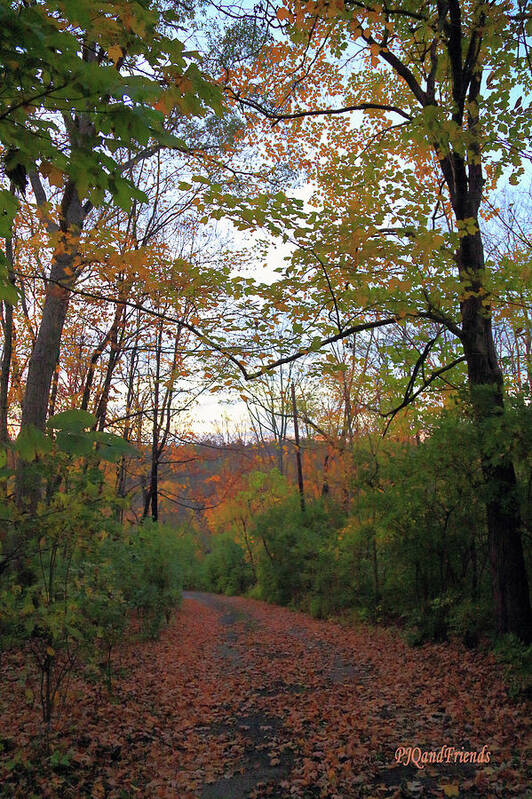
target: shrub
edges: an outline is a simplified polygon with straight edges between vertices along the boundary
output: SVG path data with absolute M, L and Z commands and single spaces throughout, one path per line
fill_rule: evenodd
M 458 637 L 469 647 L 473 647 L 478 644 L 481 636 L 493 631 L 493 619 L 491 609 L 491 600 L 486 596 L 485 598 L 475 601 L 470 598 L 462 599 L 454 604 L 450 609 L 448 622 L 449 626 L 449 630 L 451 634 Z
M 144 632 L 149 638 L 157 636 L 165 620 L 168 622 L 173 608 L 178 604 L 182 589 L 184 569 L 178 531 L 168 526 L 147 521 L 131 531 L 126 545 L 116 550 L 113 560 L 118 571 L 118 584 L 128 606 L 139 614 Z
M 307 503 L 307 509 L 302 513 L 297 496 L 269 509 L 255 518 L 253 533 L 257 554 L 257 579 L 262 597 L 268 601 L 280 604 L 291 604 L 313 612 L 318 615 L 328 615 L 337 605 L 344 586 L 340 587 L 336 553 L 337 532 L 342 522 L 342 515 L 337 507 L 321 500 Z
M 495 655 L 498 660 L 505 665 L 506 677 L 509 684 L 511 693 L 514 697 L 521 696 L 529 698 L 532 696 L 532 645 L 526 645 L 514 635 L 508 634 L 499 640 L 495 647 Z
M 250 564 L 246 562 L 244 550 L 233 538 L 230 534 L 219 534 L 212 537 L 210 551 L 205 555 L 200 565 L 198 581 L 200 587 L 205 590 L 232 595 L 246 592 L 253 583 L 253 574 Z

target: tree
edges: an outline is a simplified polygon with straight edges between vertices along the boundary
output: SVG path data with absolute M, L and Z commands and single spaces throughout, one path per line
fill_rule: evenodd
M 499 178 L 511 171 L 510 183 L 519 180 L 531 131 L 531 120 L 520 97 L 510 100 L 513 84 L 528 92 L 532 82 L 522 33 L 526 13 L 509 3 L 503 6 L 481 0 L 416 3 L 317 2 L 286 4 L 276 10 L 289 38 L 266 49 L 246 91 L 246 75 L 233 85 L 233 97 L 265 131 L 265 121 L 291 126 L 267 145 L 270 155 L 297 161 L 318 184 L 317 211 L 307 217 L 314 229 L 295 232 L 296 252 L 289 281 L 275 288 L 277 295 L 291 287 L 292 297 L 301 298 L 301 288 L 307 288 L 332 314 L 338 340 L 358 329 L 388 325 L 408 326 L 425 340 L 405 396 L 404 405 L 427 387 L 445 378 L 464 361 L 482 454 L 495 611 L 499 632 L 511 631 L 528 641 L 532 639 L 532 618 L 522 542 L 515 469 L 507 446 L 489 447 L 496 440 L 504 442 L 504 385 L 493 333 L 489 272 L 485 259 L 481 218 L 484 198 Z M 448 336 L 463 350 L 449 359 Z M 257 87 L 260 71 L 268 71 L 268 83 Z M 329 123 L 325 136 L 317 121 Z M 424 368 L 431 363 L 436 366 L 428 375 Z M 324 330 L 332 334 L 330 316 Z M 340 105 L 330 101 L 343 95 Z M 318 350 L 324 340 L 312 343 Z
M 530 315 L 532 303 L 532 285 L 530 279 L 530 267 L 532 251 L 532 240 L 529 234 L 531 215 L 531 187 L 527 192 L 507 192 L 496 199 L 487 234 L 487 250 L 489 258 L 498 266 L 491 274 L 494 315 L 498 337 L 498 351 L 505 366 L 505 373 L 514 390 L 532 389 L 532 321 Z
M 183 116 L 203 116 L 209 108 L 221 109 L 219 93 L 203 75 L 174 32 L 186 11 L 160 10 L 155 2 L 132 4 L 120 0 L 110 4 L 51 2 L 42 1 L 27 7 L 14 3 L 3 8 L 4 22 L 16 38 L 17 61 L 6 51 L 1 51 L 6 90 L 2 98 L 0 139 L 5 148 L 4 161 L 6 172 L 24 193 L 28 175 L 39 213 L 46 224 L 52 256 L 41 318 L 29 363 L 22 410 L 21 427 L 44 428 L 52 378 L 58 360 L 61 337 L 72 289 L 84 266 L 79 255 L 83 230 L 94 209 L 109 198 L 122 208 L 147 199 L 131 180 L 133 167 L 167 147 L 187 151 L 187 144 L 176 134 L 176 121 Z M 21 499 L 35 494 L 19 468 L 17 492 Z M 11 194 L 2 192 L 5 216 L 11 220 L 16 206 Z M 54 208 L 46 184 L 58 189 Z

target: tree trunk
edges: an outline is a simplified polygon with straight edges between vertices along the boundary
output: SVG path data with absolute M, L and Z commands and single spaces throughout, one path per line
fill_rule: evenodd
M 296 452 L 297 472 L 301 512 L 305 513 L 305 502 L 303 476 L 302 468 L 301 449 L 300 445 L 297 408 L 294 383 L 292 382 L 291 388 L 292 406 L 294 425 L 294 432 Z
M 4 313 L 3 318 L 3 325 L 4 341 L 0 374 L 0 442 L 6 443 L 9 441 L 8 426 L 8 399 L 9 383 L 13 345 L 13 306 L 6 300 L 3 304 Z M 6 253 L 8 264 L 9 278 L 12 283 L 14 282 L 13 267 L 13 259 L 12 238 L 6 239 Z
M 61 207 L 61 230 L 63 234 L 54 254 L 49 280 L 47 286 L 41 321 L 30 359 L 22 407 L 21 422 L 21 431 L 31 426 L 44 430 L 49 403 L 51 383 L 58 359 L 62 333 L 67 313 L 70 295 L 70 288 L 75 278 L 75 260 L 78 253 L 79 238 L 85 215 L 76 190 L 73 184 L 69 182 L 65 190 Z M 17 468 L 16 491 L 17 502 L 33 507 L 39 497 L 40 489 L 23 462 L 19 461 Z
M 475 538 L 473 533 L 470 550 L 471 564 L 472 569 L 471 584 L 471 597 L 473 601 L 477 601 L 478 597 L 478 573 L 477 552 Z
M 134 344 L 131 352 L 128 377 L 126 407 L 126 416 L 123 433 L 124 440 L 129 441 L 131 428 L 131 421 L 129 417 L 133 403 L 134 391 L 134 382 L 137 363 L 137 353 L 139 338 L 138 329 Z M 123 499 L 126 495 L 126 482 L 127 478 L 126 471 L 126 457 L 121 457 L 117 475 L 117 495 Z M 119 521 L 123 522 L 123 507 L 119 512 Z
M 328 480 L 328 476 L 329 458 L 330 458 L 329 453 L 326 453 L 323 463 L 323 472 L 321 494 L 322 497 L 328 497 L 330 489 Z
M 53 375 L 51 388 L 49 405 L 48 412 L 48 417 L 54 416 L 57 397 L 59 379 L 60 363 L 60 352 L 55 366 Z
M 461 285 L 460 305 L 462 324 L 461 338 L 466 359 L 471 399 L 476 419 L 484 484 L 487 492 L 486 502 L 489 552 L 492 575 L 494 607 L 498 633 L 515 633 L 526 642 L 532 641 L 532 616 L 527 576 L 521 540 L 521 523 L 516 474 L 510 457 L 500 445 L 496 458 L 487 445 L 493 450 L 494 436 L 501 433 L 504 412 L 503 379 L 493 339 L 491 310 L 486 289 L 484 251 L 478 217 L 484 186 L 482 159 L 482 128 L 479 112 L 482 75 L 481 46 L 484 11 L 476 19 L 474 33 L 470 34 L 468 58 L 463 59 L 463 49 L 466 39 L 461 23 L 462 8 L 458 2 L 439 5 L 440 21 L 444 25 L 445 17 L 449 15 L 447 49 L 450 62 L 454 105 L 452 116 L 454 122 L 467 130 L 469 140 L 466 156 L 454 150 L 439 160 L 444 180 L 447 184 L 460 238 L 456 259 Z M 425 97 L 427 102 L 435 102 L 434 85 Z M 477 38 L 478 48 L 472 50 L 473 34 Z
M 124 328 L 123 324 L 124 308 L 123 304 L 116 307 L 115 319 L 111 328 L 110 343 L 110 350 L 103 387 L 94 412 L 96 419 L 96 429 L 102 432 L 105 428 L 109 399 L 114 372 L 121 356 L 124 337 Z M 119 341 L 119 330 L 121 326 L 121 335 Z
M 528 582 L 521 537 L 521 521 L 515 469 L 510 456 L 501 448 L 496 458 L 485 444 L 492 444 L 494 435 L 502 433 L 500 426 L 503 422 L 504 403 L 503 396 L 503 377 L 499 366 L 492 333 L 491 310 L 486 304 L 481 279 L 484 268 L 484 258 L 481 233 L 462 237 L 457 259 L 460 272 L 467 294 L 461 305 L 463 346 L 467 364 L 469 384 L 478 433 L 483 476 L 487 494 L 486 507 L 487 511 L 488 545 L 492 577 L 493 596 L 497 629 L 500 634 L 513 633 L 526 642 L 532 641 L 532 619 Z
M 46 295 L 41 323 L 30 360 L 22 411 L 21 425 L 22 429 L 31 424 L 40 429 L 44 429 L 45 425 L 50 389 L 53 376 L 59 353 L 60 341 L 68 307 L 69 297 L 68 289 L 55 285 L 50 285 Z M 61 279 L 64 275 L 64 271 L 55 265 L 52 271 L 52 279 Z
M 81 409 L 86 410 L 88 409 L 94 376 L 96 370 L 96 366 L 105 349 L 110 341 L 116 345 L 116 333 L 121 320 L 124 306 L 116 305 L 114 318 L 110 328 L 94 350 L 90 361 L 85 380 L 85 384 L 81 404 Z
M 143 518 L 147 517 L 151 506 L 151 515 L 154 522 L 158 522 L 158 477 L 159 455 L 159 435 L 160 431 L 159 414 L 159 402 L 162 340 L 163 328 L 161 323 L 159 327 L 156 344 L 156 366 L 154 383 L 153 406 L 152 437 L 151 458 L 150 477 L 149 488 L 146 497 Z
M 243 517 L 241 520 L 243 532 L 243 536 L 248 554 L 253 575 L 253 578 L 256 582 L 257 578 L 255 564 L 254 560 L 253 553 L 248 535 L 246 522 Z
M 372 533 L 372 562 L 373 568 L 374 590 L 374 602 L 376 607 L 379 604 L 380 598 L 379 571 L 378 573 L 378 556 L 376 542 L 376 532 L 374 527 Z

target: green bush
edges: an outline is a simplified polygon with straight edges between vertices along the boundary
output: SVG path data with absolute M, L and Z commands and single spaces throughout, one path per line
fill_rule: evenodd
M 493 631 L 493 619 L 491 607 L 491 598 L 487 594 L 483 599 L 475 600 L 468 598 L 462 599 L 451 607 L 448 620 L 450 634 L 459 637 L 468 647 L 475 647 L 479 642 L 481 636 Z
M 212 536 L 210 550 L 204 557 L 199 566 L 197 579 L 198 587 L 208 591 L 230 595 L 245 593 L 253 583 L 253 573 L 250 565 L 246 560 L 244 550 L 233 538 L 230 533 Z
M 532 644 L 527 646 L 514 635 L 508 634 L 499 640 L 495 647 L 495 655 L 498 660 L 505 665 L 506 675 L 510 688 L 511 693 L 514 697 L 523 696 L 527 698 L 532 698 Z
M 43 721 L 49 722 L 65 681 L 73 669 L 80 666 L 101 668 L 110 681 L 112 650 L 125 634 L 130 610 L 138 611 L 144 634 L 156 635 L 178 601 L 183 580 L 183 554 L 187 547 L 178 531 L 148 523 L 137 529 L 126 529 L 115 520 L 120 503 L 105 484 L 103 473 L 97 464 L 97 454 L 85 466 L 61 452 L 34 464 L 52 486 L 46 498 L 32 514 L 20 514 L 16 508 L 8 506 L 19 540 L 24 541 L 24 557 L 0 573 L 0 639 L 2 648 L 28 646 L 39 677 Z
M 283 604 L 290 604 L 310 611 L 319 616 L 329 615 L 340 603 L 340 597 L 347 587 L 340 584 L 336 553 L 337 533 L 343 521 L 342 514 L 336 506 L 320 501 L 308 502 L 305 512 L 301 511 L 298 498 L 292 498 L 266 511 L 255 518 L 253 533 L 257 555 L 257 578 L 260 596 L 267 601 Z
M 123 595 L 128 606 L 139 614 L 145 634 L 152 638 L 157 636 L 165 620 L 168 622 L 172 611 L 180 600 L 184 571 L 183 556 L 183 547 L 180 542 L 178 531 L 168 526 L 147 521 L 132 531 L 126 544 L 116 550 L 113 559 L 118 572 L 117 577 L 118 586 Z
M 408 640 L 411 645 L 420 645 L 428 641 L 436 641 L 440 642 L 448 640 L 449 624 L 449 614 L 452 600 L 447 597 L 437 597 L 429 602 L 426 606 L 420 609 L 416 609 L 411 616 L 411 621 L 415 626 L 408 636 Z

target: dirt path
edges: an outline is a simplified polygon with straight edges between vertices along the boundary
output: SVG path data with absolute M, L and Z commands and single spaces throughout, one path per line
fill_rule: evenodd
M 506 738 L 508 764 L 492 762 L 501 743 L 500 727 L 495 727 L 497 738 L 482 730 L 490 723 L 489 707 L 496 711 L 499 723 L 504 716 L 502 687 L 489 669 L 483 671 L 476 655 L 462 650 L 459 661 L 452 647 L 434 646 L 412 651 L 388 632 L 347 631 L 331 623 L 313 621 L 302 614 L 245 600 L 188 592 L 186 602 L 217 612 L 221 629 L 212 663 L 221 680 L 233 685 L 223 719 L 203 728 L 205 734 L 238 748 L 226 763 L 228 773 L 200 786 L 200 799 L 238 799 L 250 796 L 359 797 L 382 796 L 406 797 L 427 796 L 526 796 L 527 779 L 514 768 L 524 759 L 514 707 L 508 706 L 507 720 L 515 724 L 515 739 Z M 485 744 L 490 752 L 491 764 L 452 763 L 430 764 L 420 769 L 404 756 L 402 764 L 395 760 L 395 749 L 401 745 L 437 752 L 444 744 L 460 751 L 481 751 Z M 510 784 L 513 776 L 516 780 L 515 791 Z M 496 707 L 497 691 L 502 703 Z
M 99 683 L 80 677 L 70 687 L 67 707 L 52 735 L 51 751 L 66 754 L 57 765 L 24 766 L 25 760 L 34 762 L 35 743 L 40 727 L 38 707 L 25 704 L 24 687 L 12 682 L 12 693 L 0 697 L 0 787 L 0 796 L 111 799 L 354 799 L 437 797 L 528 797 L 532 776 L 527 770 L 528 709 L 509 700 L 499 667 L 487 655 L 452 644 L 409 649 L 395 631 L 343 627 L 286 609 L 244 599 L 187 592 L 182 607 L 158 641 L 122 647 L 115 660 L 117 675 L 111 695 Z M 419 753 L 453 746 L 457 753 L 490 751 L 490 763 L 445 762 L 428 764 L 396 761 L 395 752 L 398 747 L 419 747 Z M 13 766 L 15 753 L 21 764 Z
M 288 776 L 293 759 L 290 751 L 278 751 L 280 731 L 282 727 L 281 719 L 277 716 L 268 714 L 264 708 L 246 704 L 242 709 L 237 708 L 235 714 L 204 728 L 207 734 L 234 740 L 241 738 L 244 745 L 239 773 L 221 778 L 202 786 L 200 793 L 201 799 L 228 799 L 232 797 L 246 797 L 258 786 L 277 785 Z M 243 676 L 250 665 L 248 654 L 240 643 L 243 633 L 258 632 L 259 625 L 251 613 L 239 610 L 238 605 L 224 597 L 187 591 L 184 597 L 214 610 L 220 614 L 219 620 L 224 629 L 223 639 L 217 648 L 216 655 L 221 659 L 220 680 L 226 679 L 228 670 Z M 257 685 L 252 689 L 259 697 L 268 689 L 265 685 Z

